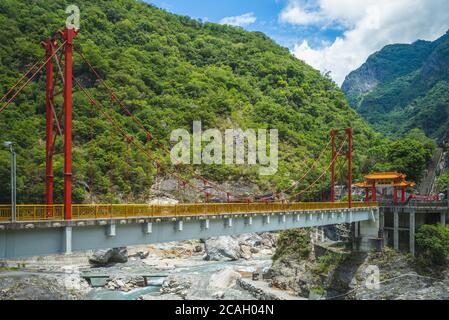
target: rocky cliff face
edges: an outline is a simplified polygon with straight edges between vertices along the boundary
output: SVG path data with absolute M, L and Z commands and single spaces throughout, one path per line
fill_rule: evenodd
M 449 292 L 447 288 L 449 283 L 449 272 L 447 267 L 437 270 L 420 270 L 416 266 L 414 260 L 408 256 L 387 249 L 383 252 L 366 254 L 332 250 L 327 252 L 320 249 L 320 254 L 311 255 L 306 259 L 298 259 L 292 256 L 286 256 L 274 262 L 270 270 L 273 286 L 285 290 L 291 290 L 300 296 L 313 299 L 347 300 L 449 300 Z M 375 278 L 379 280 L 378 286 L 374 285 Z
M 373 91 L 379 84 L 390 81 L 394 79 L 405 75 L 421 67 L 424 61 L 432 51 L 434 43 L 425 41 L 418 41 L 412 44 L 404 44 L 390 45 L 385 47 L 380 51 L 370 56 L 366 62 L 358 69 L 350 73 L 346 78 L 342 86 L 342 90 L 347 94 L 352 95 L 362 95 Z
M 446 90 L 449 85 L 449 32 L 434 42 L 418 41 L 412 44 L 400 44 L 387 46 L 380 51 L 370 56 L 364 65 L 347 76 L 342 86 L 351 106 L 355 109 L 377 129 L 388 134 L 404 133 L 409 130 L 417 127 L 422 129 L 430 136 L 437 138 L 444 138 L 447 133 L 445 127 L 448 116 L 447 104 L 449 97 Z

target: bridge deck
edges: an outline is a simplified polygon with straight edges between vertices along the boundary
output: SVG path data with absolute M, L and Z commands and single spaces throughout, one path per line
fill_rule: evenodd
M 296 212 L 314 210 L 341 209 L 349 209 L 348 203 L 344 202 L 334 203 L 328 203 L 320 202 L 318 203 L 252 203 L 244 204 L 240 203 L 210 204 L 201 203 L 195 204 L 157 205 L 72 205 L 73 220 L 130 218 L 137 217 L 168 217 L 210 215 L 230 214 L 261 213 Z M 44 205 L 18 205 L 16 217 L 17 221 L 55 221 L 64 220 L 64 205 L 58 205 L 48 206 Z M 8 222 L 11 218 L 11 206 L 7 205 L 0 205 L 0 222 Z M 377 203 L 356 202 L 351 206 L 354 208 L 359 208 L 378 207 Z
M 19 208 L 20 220 L 14 223 L 7 221 L 0 223 L 0 259 L 34 256 L 119 247 L 151 244 L 196 239 L 203 239 L 220 236 L 228 236 L 241 234 L 279 231 L 297 228 L 307 228 L 358 222 L 366 222 L 366 230 L 373 230 L 376 238 L 378 234 L 379 210 L 376 204 L 356 203 L 350 209 L 346 203 L 299 203 L 295 204 L 208 204 L 160 206 L 112 206 L 102 215 L 89 213 L 98 211 L 109 206 L 82 206 L 89 209 L 86 219 L 66 220 L 53 220 L 57 217 L 45 217 L 48 207 L 44 206 L 40 215 L 23 215 Z M 31 206 L 26 208 L 36 209 L 41 207 Z M 141 211 L 135 208 L 147 208 Z M 36 220 L 23 221 L 31 218 Z

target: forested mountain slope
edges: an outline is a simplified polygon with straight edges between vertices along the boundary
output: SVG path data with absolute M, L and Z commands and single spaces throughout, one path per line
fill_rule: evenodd
M 218 182 L 250 179 L 257 182 L 263 190 L 276 190 L 288 186 L 306 171 L 311 162 L 304 164 L 303 159 L 315 158 L 328 140 L 331 127 L 345 128 L 351 126 L 355 129 L 355 178 L 360 178 L 361 171 L 369 171 L 376 165 L 393 168 L 388 149 L 397 147 L 369 128 L 363 120 L 348 105 L 343 93 L 332 81 L 293 56 L 286 48 L 280 47 L 262 33 L 249 33 L 240 28 L 201 22 L 169 13 L 142 2 L 131 0 L 78 0 L 77 4 L 81 10 L 81 30 L 75 42 L 111 86 L 117 90 L 119 96 L 132 111 L 157 138 L 170 147 L 169 134 L 173 129 L 185 128 L 191 131 L 193 120 L 201 120 L 204 128 L 273 128 L 279 130 L 280 150 L 280 168 L 275 177 L 260 177 L 255 167 L 239 166 L 196 166 L 197 171 Z M 131 148 L 90 104 L 79 90 L 74 91 L 74 201 L 132 202 L 146 201 L 158 170 L 139 151 Z M 45 54 L 39 42 L 64 26 L 66 2 L 57 0 L 37 1 L 1 0 L 0 8 L 0 94 L 5 93 L 31 64 Z M 0 115 L 0 141 L 11 140 L 17 142 L 19 202 L 43 202 L 45 171 L 45 78 L 43 74 Z M 161 161 L 162 169 L 172 167 L 169 156 L 151 142 L 146 142 L 144 133 L 115 105 L 108 110 L 122 126 L 135 135 L 153 156 Z M 79 57 L 75 55 L 74 72 L 95 98 L 110 106 L 110 98 Z M 0 150 L 0 202 L 9 203 L 9 153 L 5 150 Z M 56 145 L 55 170 L 55 188 L 56 203 L 62 200 L 62 144 L 60 138 Z M 319 165 L 316 174 L 308 179 L 313 181 L 328 164 L 327 158 Z M 327 181 L 317 188 L 326 188 Z
M 447 138 L 449 121 L 449 32 L 434 42 L 418 41 L 410 45 L 401 44 L 388 46 L 373 55 L 357 70 L 348 75 L 342 87 L 349 100 L 351 105 L 377 129 L 389 135 L 403 134 L 414 128 L 422 129 L 430 137 L 441 140 Z

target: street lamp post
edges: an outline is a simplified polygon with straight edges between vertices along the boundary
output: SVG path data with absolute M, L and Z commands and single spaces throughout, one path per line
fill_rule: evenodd
M 9 148 L 11 155 L 11 202 L 12 222 L 16 222 L 16 207 L 17 203 L 16 198 L 16 155 L 14 147 L 14 143 L 9 141 L 4 143 L 5 147 Z

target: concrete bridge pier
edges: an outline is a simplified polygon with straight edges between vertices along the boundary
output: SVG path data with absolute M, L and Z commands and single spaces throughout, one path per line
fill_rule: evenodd
M 64 254 L 71 254 L 72 252 L 72 227 L 70 226 L 66 226 L 65 228 L 64 226 L 63 237 L 63 250 L 62 250 Z
M 380 251 L 383 245 L 383 239 L 379 236 L 380 232 L 380 225 L 381 225 L 379 209 L 373 209 L 370 213 L 370 220 L 364 221 L 359 222 L 355 228 L 358 235 L 355 235 L 354 240 L 353 246 L 355 251 L 361 252 Z
M 410 214 L 409 238 L 410 244 L 409 243 L 410 253 L 413 255 L 411 256 L 415 256 L 415 243 L 416 223 L 416 213 L 415 211 L 411 211 Z
M 393 234 L 394 242 L 394 249 L 397 251 L 399 251 L 399 211 L 397 207 L 395 207 L 394 210 L 394 231 L 393 229 L 394 236 Z

